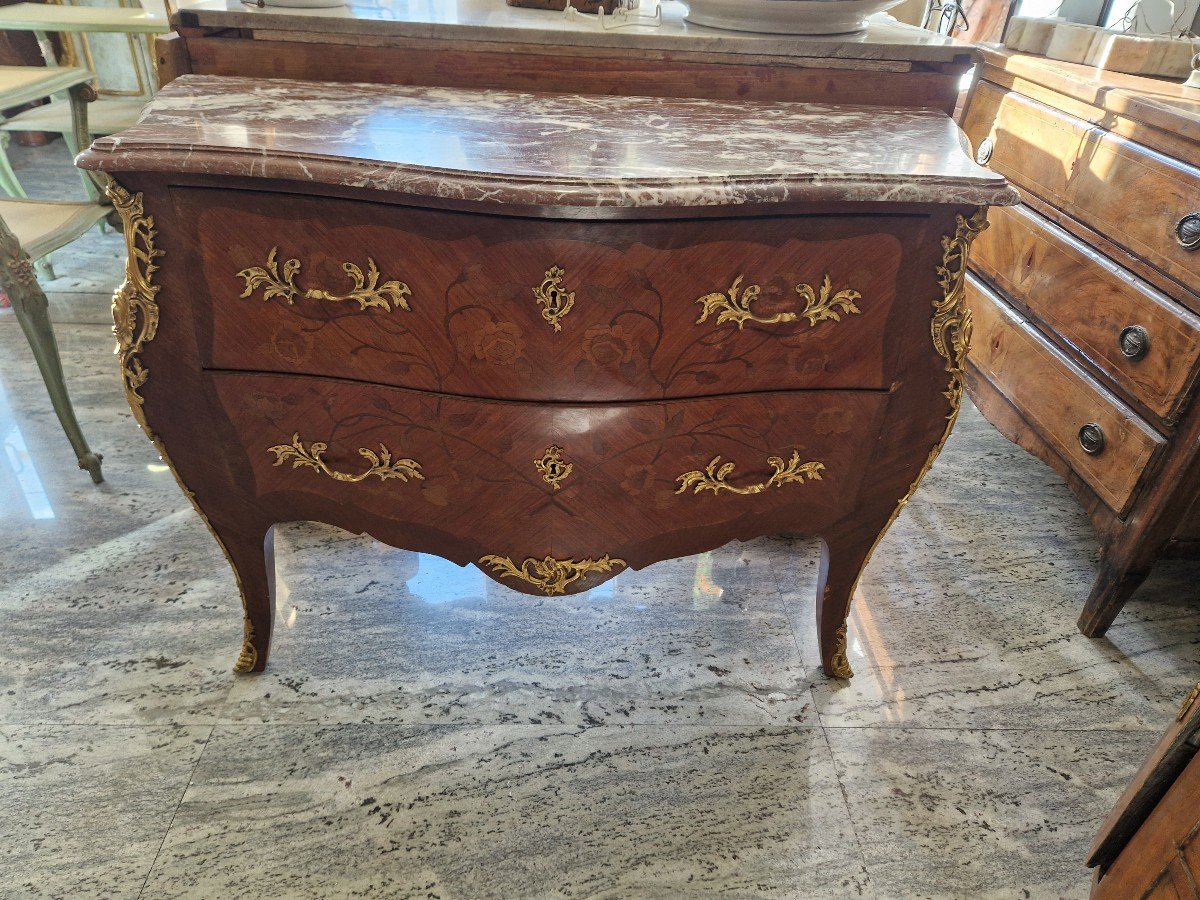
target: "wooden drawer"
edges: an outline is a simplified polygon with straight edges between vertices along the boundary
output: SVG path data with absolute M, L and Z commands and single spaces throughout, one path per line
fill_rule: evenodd
M 411 525 L 418 547 L 432 540 L 452 542 L 461 564 L 493 554 L 519 562 L 527 558 L 620 558 L 635 567 L 756 533 L 815 530 L 849 513 L 863 473 L 891 395 L 885 392 L 770 392 L 745 396 L 611 405 L 526 404 L 441 396 L 409 390 L 306 377 L 226 373 L 210 380 L 247 457 L 246 470 L 253 473 L 253 494 L 264 509 L 330 521 L 330 512 L 312 503 Z
M 975 324 L 970 362 L 1012 404 L 1064 461 L 1084 480 L 1111 509 L 1121 516 L 1128 510 L 1147 467 L 1166 442 L 1162 436 L 1078 368 L 1019 317 L 1002 300 L 973 276 L 968 276 L 967 293 Z M 1081 429 L 1088 424 L 1098 425 L 1103 435 L 1104 447 L 1093 455 L 1085 451 L 1081 442 Z
M 897 354 L 927 343 L 928 323 L 903 314 L 897 299 L 900 262 L 930 238 L 921 216 L 824 216 L 655 222 L 519 219 L 287 195 L 176 189 L 179 219 L 193 229 L 193 261 L 196 327 L 205 368 L 336 376 L 458 395 L 500 398 L 593 401 L 714 395 L 768 389 L 887 388 L 896 380 Z M 904 284 L 905 297 L 928 311 L 930 284 Z
M 1200 252 L 1185 250 L 1177 240 L 1176 227 L 1184 217 L 1200 211 L 1200 171 L 1066 114 L 983 81 L 976 87 L 963 127 L 976 149 L 989 137 L 993 146 L 988 165 L 1022 188 L 1056 206 L 1193 290 L 1200 290 Z
M 990 227 L 976 240 L 971 257 L 971 267 L 1018 301 L 1113 380 L 1164 419 L 1173 419 L 1195 375 L 1200 352 L 1200 319 L 1025 206 L 992 209 L 989 216 Z M 1121 335 L 1126 328 L 1143 328 L 1149 343 L 1143 357 L 1131 358 L 1122 349 Z

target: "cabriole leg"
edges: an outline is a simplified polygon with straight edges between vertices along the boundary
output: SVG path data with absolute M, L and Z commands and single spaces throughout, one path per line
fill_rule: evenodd
M 233 669 L 242 674 L 263 671 L 268 660 L 273 627 L 276 582 L 274 558 L 274 526 L 262 527 L 231 526 L 210 522 L 210 526 L 221 545 L 234 572 L 243 603 L 244 627 L 242 648 Z
M 887 528 L 885 524 L 875 531 L 847 533 L 833 533 L 822 537 L 822 551 L 817 587 L 816 613 L 820 652 L 824 671 L 831 678 L 850 679 L 853 673 L 847 658 L 847 622 L 854 591 L 875 545 Z

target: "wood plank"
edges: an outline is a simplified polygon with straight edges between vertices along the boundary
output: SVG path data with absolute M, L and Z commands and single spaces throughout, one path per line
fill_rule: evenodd
M 437 46 L 420 49 L 269 41 L 220 37 L 189 38 L 188 43 L 192 71 L 199 74 L 242 75 L 258 78 L 279 78 L 487 89 L 500 86 L 513 91 L 544 91 L 703 98 L 727 100 L 792 101 L 936 108 L 952 114 L 958 95 L 956 79 L 942 72 L 895 73 L 882 77 L 878 71 L 703 63 L 665 59 L 569 56 L 560 51 L 543 55 L 464 51 L 448 52 Z

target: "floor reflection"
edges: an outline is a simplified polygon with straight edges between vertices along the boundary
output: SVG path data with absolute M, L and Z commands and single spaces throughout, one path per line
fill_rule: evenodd
M 0 383 L 0 444 L 3 448 L 3 476 L 0 480 L 0 497 L 7 495 L 12 498 L 0 503 L 0 520 L 47 520 L 55 518 L 55 512 L 21 430 L 10 406 L 2 383 Z

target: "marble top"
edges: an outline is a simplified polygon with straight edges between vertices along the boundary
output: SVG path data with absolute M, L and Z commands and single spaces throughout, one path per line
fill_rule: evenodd
M 727 31 L 691 24 L 685 20 L 686 4 L 677 0 L 664 0 L 662 27 L 630 26 L 607 30 L 599 29 L 591 16 L 585 21 L 566 19 L 561 12 L 507 6 L 503 0 L 354 0 L 343 6 L 320 9 L 262 7 L 236 0 L 180 0 L 173 22 L 187 27 L 230 28 L 383 37 L 526 43 L 555 43 L 559 45 L 780 56 L 944 62 L 971 57 L 973 48 L 929 31 L 901 23 L 886 15 L 873 16 L 866 31 L 850 35 L 792 36 Z
M 82 167 L 112 172 L 143 171 L 268 178 L 382 190 L 454 201 L 577 207 L 689 207 L 781 202 L 895 201 L 997 205 L 1014 202 L 1015 194 L 1002 177 L 976 165 L 964 150 L 963 134 L 946 115 L 935 110 L 783 103 L 734 103 L 703 100 L 463 90 L 188 75 L 163 88 L 134 127 L 96 141 L 77 161 Z

